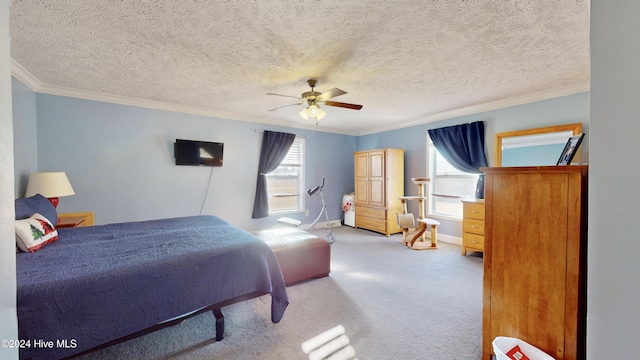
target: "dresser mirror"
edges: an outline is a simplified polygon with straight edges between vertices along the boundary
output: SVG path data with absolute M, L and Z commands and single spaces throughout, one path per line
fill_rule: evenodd
M 574 123 L 547 127 L 506 132 L 496 133 L 495 150 L 495 166 L 538 166 L 555 165 L 563 151 L 569 137 L 582 133 L 582 123 Z M 573 162 L 581 163 L 581 150 L 573 157 Z

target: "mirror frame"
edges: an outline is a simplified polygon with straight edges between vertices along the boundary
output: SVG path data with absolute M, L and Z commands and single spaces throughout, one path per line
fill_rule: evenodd
M 501 162 L 502 158 L 502 142 L 504 138 L 514 137 L 518 136 L 535 135 L 558 132 L 571 131 L 575 135 L 582 133 L 582 123 L 572 123 L 574 124 L 569 124 L 522 130 L 512 131 L 508 132 L 496 133 L 495 138 L 495 166 L 498 167 L 502 166 Z M 581 151 L 580 148 L 574 157 L 573 161 L 581 162 Z

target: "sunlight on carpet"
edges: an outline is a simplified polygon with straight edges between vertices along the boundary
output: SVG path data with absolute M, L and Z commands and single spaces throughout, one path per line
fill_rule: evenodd
M 355 355 L 355 349 L 350 345 L 350 341 L 346 334 L 345 326 L 339 325 L 318 335 L 311 339 L 304 342 L 301 346 L 304 353 L 309 355 L 309 360 L 343 360 L 354 359 Z

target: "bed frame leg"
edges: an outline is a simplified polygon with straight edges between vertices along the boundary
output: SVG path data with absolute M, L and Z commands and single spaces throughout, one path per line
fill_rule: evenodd
M 216 319 L 216 341 L 220 341 L 223 340 L 224 336 L 224 317 L 221 311 L 221 309 L 212 309 L 213 313 Z

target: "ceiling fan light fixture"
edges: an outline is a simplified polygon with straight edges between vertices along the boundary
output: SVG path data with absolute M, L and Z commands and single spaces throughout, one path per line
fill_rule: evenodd
M 307 120 L 310 118 L 314 118 L 317 120 L 321 120 L 326 116 L 326 112 L 321 109 L 317 104 L 311 104 L 306 108 L 302 110 L 299 114 L 303 119 Z
M 309 120 L 309 118 L 316 119 L 317 121 L 321 120 L 326 116 L 326 112 L 321 109 L 319 105 L 321 103 L 327 106 L 339 107 L 356 110 L 360 110 L 363 106 L 361 105 L 332 101 L 327 100 L 339 96 L 347 93 L 337 87 L 321 93 L 314 90 L 316 83 L 316 79 L 309 79 L 308 83 L 311 88 L 311 91 L 304 92 L 300 97 L 298 97 L 273 93 L 267 93 L 267 95 L 274 95 L 288 97 L 299 98 L 299 103 L 287 105 L 268 110 L 270 111 L 304 104 L 308 105 L 303 110 L 299 112 L 299 116 L 305 120 Z
M 318 108 L 315 104 L 313 105 L 308 106 L 307 111 L 309 116 L 313 118 L 316 118 L 318 115 L 319 106 Z
M 309 114 L 308 116 L 307 109 L 309 108 L 307 108 L 303 109 L 303 110 L 299 112 L 299 114 L 304 120 L 308 120 L 309 118 Z

